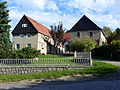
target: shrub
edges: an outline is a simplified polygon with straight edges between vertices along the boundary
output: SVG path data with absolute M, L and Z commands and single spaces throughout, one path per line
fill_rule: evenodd
M 111 56 L 112 49 L 111 45 L 104 45 L 93 49 L 92 52 L 92 56 L 95 57 L 103 57 L 110 58 Z
M 92 50 L 92 56 L 95 57 L 101 57 L 105 58 L 118 59 L 120 58 L 120 40 L 114 40 L 111 44 L 107 45 L 104 45 L 96 48 Z
M 12 52 L 12 54 L 11 58 L 33 58 L 38 57 L 39 53 L 40 55 L 40 50 L 36 50 L 36 49 L 29 47 L 28 47 L 18 50 Z
M 112 47 L 112 51 L 120 51 L 120 40 L 113 40 L 111 45 Z
M 94 41 L 90 38 L 87 37 L 83 38 L 77 38 L 71 42 L 70 46 L 72 51 L 77 51 L 78 52 L 85 51 L 89 51 L 93 49 L 93 47 L 94 49 L 96 45 L 95 41 Z

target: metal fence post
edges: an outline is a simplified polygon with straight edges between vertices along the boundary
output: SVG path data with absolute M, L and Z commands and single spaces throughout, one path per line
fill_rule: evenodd
M 92 66 L 92 60 L 91 51 L 90 54 L 90 66 Z
M 76 58 L 76 50 L 74 53 L 74 58 Z

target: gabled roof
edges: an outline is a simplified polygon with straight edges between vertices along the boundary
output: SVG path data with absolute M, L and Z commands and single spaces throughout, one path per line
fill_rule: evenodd
M 70 29 L 70 32 L 77 31 L 82 31 L 95 30 L 103 30 L 99 27 L 87 17 L 85 15 Z
M 68 41 L 70 40 L 70 33 L 64 33 L 64 35 L 63 35 L 65 40 Z
M 26 16 L 28 19 L 39 32 L 50 37 L 51 37 L 49 29 L 41 24 L 37 22 L 31 18 L 27 16 Z
M 12 34 L 16 34 L 29 33 L 38 33 L 39 32 L 47 36 L 51 37 L 49 29 L 41 24 L 37 22 L 31 18 L 25 15 L 24 15 L 17 25 L 16 26 L 12 32 Z M 28 25 L 27 30 L 26 28 L 22 28 L 21 25 L 21 24 L 25 24 L 26 22 Z

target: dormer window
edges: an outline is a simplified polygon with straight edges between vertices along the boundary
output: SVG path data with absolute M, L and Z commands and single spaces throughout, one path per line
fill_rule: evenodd
M 80 37 L 80 32 L 77 32 L 77 37 Z
M 27 24 L 22 24 L 22 27 L 27 27 Z

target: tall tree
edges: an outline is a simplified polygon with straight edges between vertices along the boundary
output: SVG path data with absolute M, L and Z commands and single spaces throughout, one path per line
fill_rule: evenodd
M 63 25 L 60 21 L 59 25 L 55 25 L 55 24 L 50 26 L 51 28 L 51 32 L 50 32 L 52 37 L 54 41 L 54 49 L 53 47 L 54 54 L 57 54 L 58 53 L 58 49 L 61 44 L 62 46 L 65 41 L 64 34 Z
M 112 33 L 111 29 L 109 27 L 105 26 L 103 28 L 104 34 L 105 32 L 106 37 L 109 37 Z
M 117 28 L 115 31 L 116 36 L 117 35 L 120 35 L 120 28 Z
M 114 34 L 112 34 L 108 37 L 107 38 L 108 44 L 112 44 L 110 43 L 114 40 L 120 40 L 120 29 L 118 28 L 112 33 Z
M 9 13 L 8 15 L 9 11 L 7 8 L 7 2 L 6 1 L 4 2 L 0 2 L 0 58 L 2 58 L 6 57 L 8 50 L 12 49 L 11 48 L 10 38 L 9 35 L 10 37 L 9 31 L 10 33 L 10 25 L 8 23 L 10 22 L 9 17 Z

